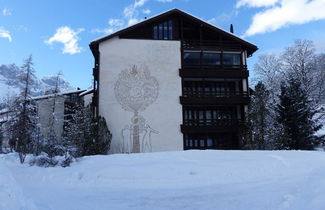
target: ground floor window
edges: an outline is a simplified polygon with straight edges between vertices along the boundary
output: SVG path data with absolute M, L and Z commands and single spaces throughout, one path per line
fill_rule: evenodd
M 236 134 L 184 134 L 184 148 L 185 150 L 190 149 L 222 149 L 226 150 L 233 149 L 238 149 L 238 135 Z

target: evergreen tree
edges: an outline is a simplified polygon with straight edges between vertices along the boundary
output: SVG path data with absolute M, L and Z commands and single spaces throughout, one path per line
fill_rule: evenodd
M 86 139 L 85 137 L 84 155 L 96 155 L 100 154 L 105 155 L 109 151 L 112 135 L 109 130 L 106 121 L 103 117 L 99 117 L 98 119 L 93 119 L 92 126 L 90 134 Z
M 37 107 L 35 101 L 31 98 L 30 81 L 33 76 L 34 78 L 34 71 L 33 67 L 32 56 L 30 56 L 25 60 L 21 70 L 25 72 L 25 76 L 21 77 L 25 85 L 22 89 L 21 93 L 14 102 L 10 109 L 11 116 L 8 120 L 7 125 L 10 136 L 9 143 L 12 148 L 19 153 L 20 161 L 22 163 L 24 162 L 26 154 L 33 153 L 34 144 L 37 134 L 37 124 L 38 120 L 37 113 Z
M 270 131 L 272 123 L 272 120 L 270 114 L 270 92 L 266 88 L 264 84 L 260 81 L 255 87 L 255 89 L 252 95 L 247 118 L 248 122 L 249 129 L 251 133 L 250 140 L 248 147 L 252 149 L 272 149 L 272 142 L 269 136 Z
M 1 122 L 0 124 L 0 155 L 3 151 L 3 147 L 2 149 L 3 143 L 3 128 Z
M 308 98 L 307 93 L 302 87 L 301 83 L 297 78 L 291 77 L 288 82 L 288 84 L 281 84 L 281 93 L 279 97 L 280 101 L 276 108 L 277 115 L 277 119 L 278 123 L 282 126 L 282 131 L 281 136 L 277 139 L 279 147 L 279 149 L 296 149 L 311 150 L 320 143 L 320 138 L 314 134 L 322 127 L 314 118 L 314 116 L 317 112 L 313 109 L 310 101 Z
M 67 119 L 65 123 L 64 134 L 64 142 L 65 146 L 71 154 L 75 157 L 79 157 L 83 156 L 84 152 L 83 150 L 84 144 L 84 137 L 89 127 L 86 127 L 85 124 L 86 117 L 85 116 L 85 107 L 84 109 L 82 105 L 76 105 L 74 106 L 70 105 L 65 108 L 69 111 L 65 111 L 70 114 L 66 116 Z
M 81 105 L 74 107 L 74 112 L 71 116 L 70 120 L 66 123 L 65 130 L 65 141 L 70 150 L 75 157 L 85 156 L 88 155 L 107 154 L 110 144 L 111 138 L 111 134 L 108 129 L 104 118 L 93 119 L 92 111 L 90 106 L 84 107 Z

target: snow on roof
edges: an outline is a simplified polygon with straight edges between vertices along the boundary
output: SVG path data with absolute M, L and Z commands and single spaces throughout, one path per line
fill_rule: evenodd
M 80 93 L 79 96 L 81 97 L 85 95 L 87 95 L 91 93 L 93 93 L 94 89 L 89 89 L 85 91 Z
M 31 99 L 38 100 L 49 98 L 56 96 L 69 95 L 69 94 L 80 93 L 85 91 L 87 90 L 78 90 L 74 91 L 65 92 L 61 93 L 51 94 L 35 97 L 31 97 L 33 98 Z

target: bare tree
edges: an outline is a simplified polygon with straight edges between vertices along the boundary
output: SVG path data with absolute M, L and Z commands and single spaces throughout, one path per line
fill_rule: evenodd
M 271 102 L 274 103 L 277 101 L 277 96 L 279 93 L 281 81 L 283 77 L 283 73 L 282 62 L 280 58 L 275 54 L 263 54 L 258 57 L 258 62 L 255 64 L 254 68 L 254 72 L 256 76 L 257 81 L 263 81 L 263 82 L 269 91 L 270 93 Z
M 59 141 L 59 137 L 57 133 L 56 126 L 57 121 L 58 121 L 56 113 L 57 103 L 58 94 L 60 90 L 60 81 L 62 74 L 61 72 L 58 72 L 55 81 L 55 85 L 53 91 L 52 89 L 53 95 L 51 98 L 52 100 L 52 106 L 51 104 L 50 111 L 51 115 L 47 129 L 47 133 L 46 137 L 47 137 L 45 144 L 45 150 L 48 154 L 50 158 L 56 155 L 62 154 L 63 152 L 62 146 Z
M 280 93 L 280 85 L 282 81 L 287 81 L 291 78 L 294 78 L 300 81 L 304 90 L 306 90 L 309 99 L 313 102 L 314 106 L 320 110 L 320 108 L 325 102 L 325 70 L 325 55 L 323 54 L 317 55 L 314 48 L 313 42 L 308 40 L 296 40 L 293 46 L 288 47 L 278 56 L 274 54 L 264 54 L 260 56 L 254 68 L 254 72 L 258 81 L 262 81 L 270 91 L 270 93 L 273 104 L 277 102 L 277 97 Z
M 308 40 L 296 40 L 293 46 L 286 48 L 282 56 L 283 63 L 285 70 L 285 74 L 287 79 L 294 78 L 298 79 L 301 83 L 303 88 L 307 93 L 310 96 L 312 92 L 315 87 L 315 80 L 314 75 L 316 71 L 316 58 L 314 46 L 312 41 Z

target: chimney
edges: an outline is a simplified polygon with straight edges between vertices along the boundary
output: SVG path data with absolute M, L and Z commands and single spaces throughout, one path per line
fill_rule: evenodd
M 233 24 L 230 24 L 230 32 L 233 33 L 234 33 L 234 31 Z

